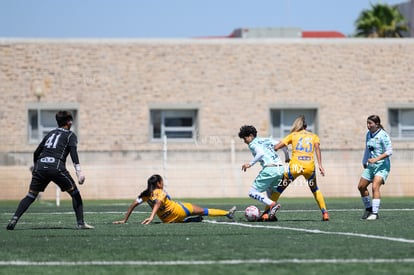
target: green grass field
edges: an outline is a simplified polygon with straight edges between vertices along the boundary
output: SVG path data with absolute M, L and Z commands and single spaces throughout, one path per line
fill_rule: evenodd
M 75 220 L 70 201 L 63 201 L 61 207 L 56 207 L 52 201 L 36 201 L 20 220 L 14 231 L 6 231 L 6 226 L 17 205 L 16 201 L 0 201 L 0 274 L 15 274 L 25 272 L 33 274 L 239 274 L 335 274 L 414 274 L 414 198 L 383 198 L 379 221 L 361 221 L 362 203 L 359 198 L 337 199 L 327 199 L 331 221 L 322 223 L 320 213 L 313 198 L 281 198 L 282 207 L 278 215 L 279 221 L 270 223 L 251 223 L 244 220 L 244 208 L 255 201 L 247 199 L 181 199 L 205 207 L 229 209 L 233 204 L 238 207 L 235 222 L 222 218 L 207 218 L 201 223 L 175 224 L 162 224 L 158 222 L 143 226 L 139 222 L 149 215 L 150 208 L 146 206 L 137 207 L 128 224 L 114 226 L 111 222 L 122 218 L 131 201 L 84 201 L 85 220 L 97 228 L 93 230 L 75 230 Z

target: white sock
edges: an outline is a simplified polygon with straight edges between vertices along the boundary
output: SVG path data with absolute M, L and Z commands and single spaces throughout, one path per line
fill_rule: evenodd
M 372 205 L 371 201 L 370 196 L 365 196 L 361 198 L 364 205 L 366 209 L 369 208 L 373 207 L 372 206 Z
M 380 206 L 380 199 L 372 199 L 372 213 L 377 214 L 378 214 L 378 213 Z
M 254 187 L 252 187 L 249 192 L 249 197 L 250 197 L 263 203 L 269 206 L 274 202 L 268 198 L 270 197 L 267 196 L 262 193 L 258 192 Z

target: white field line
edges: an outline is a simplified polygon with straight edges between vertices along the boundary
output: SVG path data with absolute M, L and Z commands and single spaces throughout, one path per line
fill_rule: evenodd
M 296 231 L 316 234 L 339 235 L 365 238 L 376 239 L 391 241 L 406 243 L 414 243 L 414 239 L 397 238 L 393 237 L 389 237 L 374 235 L 356 233 L 346 232 L 335 232 L 325 231 L 314 229 L 298 228 L 281 226 L 271 225 L 259 225 L 242 223 L 234 222 L 219 222 L 212 220 L 203 220 L 203 222 L 214 224 L 223 224 L 243 227 L 258 228 L 284 230 Z
M 371 264 L 384 263 L 389 264 L 414 263 L 414 258 L 407 258 L 403 259 L 284 259 L 280 260 L 268 259 L 241 259 L 210 261 L 153 261 L 76 261 L 72 262 L 60 261 L 39 261 L 41 262 L 33 261 L 0 261 L 0 266 L 92 266 L 127 266 L 125 265 L 134 266 L 172 266 L 195 265 L 225 265 L 248 264 Z
M 249 223 L 227 222 L 218 222 L 214 220 L 204 220 L 203 222 L 214 224 L 223 224 L 243 227 L 258 228 L 268 229 L 285 230 L 296 231 L 317 234 L 337 235 L 357 237 L 363 238 L 376 239 L 398 242 L 405 243 L 414 243 L 414 239 L 410 239 L 390 237 L 357 233 L 347 232 L 335 232 L 325 231 L 314 229 L 298 228 L 281 226 L 271 225 L 265 225 Z M 62 215 L 63 214 L 73 215 L 72 211 L 68 212 L 34 213 L 29 214 L 31 215 L 36 214 L 42 215 L 47 214 L 47 215 L 54 214 Z M 113 211 L 115 212 L 105 211 L 107 212 L 84 212 L 91 214 L 122 214 L 126 212 Z M 413 211 L 414 209 L 383 209 L 380 211 Z M 316 210 L 289 210 L 292 212 L 314 211 Z M 348 209 L 339 209 L 335 211 L 351 211 Z M 150 212 L 144 211 L 134 211 L 140 213 L 148 213 Z M 11 213 L 2 213 L 4 214 L 11 215 Z M 31 224 L 25 222 L 21 224 Z M 354 211 L 360 211 L 360 209 L 356 210 Z
M 29 216 L 30 215 L 74 215 L 74 211 L 67 211 L 63 212 L 30 212 Z M 125 208 L 125 211 L 85 211 L 84 214 L 125 214 L 126 210 Z M 305 210 L 301 209 L 293 210 L 287 210 L 283 209 L 283 212 L 292 213 L 314 212 L 318 212 L 319 214 L 320 210 L 318 209 L 309 209 Z M 329 212 L 363 212 L 362 208 L 358 209 L 329 209 Z M 408 211 L 406 212 L 414 211 L 414 208 L 401 208 L 399 209 L 380 209 L 381 213 L 382 212 Z M 152 213 L 148 211 L 144 211 L 134 210 L 134 213 Z M 4 212 L 1 214 L 6 215 L 13 215 L 13 213 L 11 212 Z M 235 211 L 238 213 L 242 213 L 245 211 L 238 210 L 240 211 Z
M 284 259 L 280 260 L 268 259 L 254 259 L 246 260 L 240 259 L 213 261 L 79 261 L 75 262 L 55 261 L 45 261 L 41 262 L 31 261 L 0 261 L 0 266 L 88 266 L 92 265 L 99 266 L 123 266 L 127 265 L 132 266 L 167 266 L 200 265 L 220 265 L 253 264 L 263 263 L 264 264 L 316 264 L 364 264 L 387 263 L 391 264 L 410 263 L 414 263 L 414 258 L 407 258 L 403 259 L 398 259 Z M 330 232 L 326 231 L 278 226 L 262 225 L 249 224 L 230 222 L 218 222 L 209 220 L 202 221 L 213 224 L 224 224 L 245 227 L 271 229 L 297 231 L 318 234 L 327 234 L 351 236 L 355 237 L 370 238 L 407 243 L 414 243 L 414 240 L 399 238 L 385 237 L 365 234 L 361 234 L 345 232 Z M 111 212 L 84 212 L 92 214 L 119 214 L 124 212 L 115 211 Z M 36 213 L 30 213 L 31 215 L 36 214 L 68 214 L 73 215 L 73 212 Z M 381 211 L 413 211 L 414 209 L 381 209 Z M 339 209 L 335 210 L 331 210 L 331 212 L 338 211 L 362 211 L 359 209 Z M 314 211 L 316 210 L 284 210 L 287 212 L 301 212 Z

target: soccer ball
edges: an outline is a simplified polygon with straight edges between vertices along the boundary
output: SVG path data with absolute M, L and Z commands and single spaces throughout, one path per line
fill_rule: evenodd
M 253 222 L 258 220 L 260 216 L 260 209 L 253 205 L 249 205 L 245 210 L 245 216 L 248 221 Z

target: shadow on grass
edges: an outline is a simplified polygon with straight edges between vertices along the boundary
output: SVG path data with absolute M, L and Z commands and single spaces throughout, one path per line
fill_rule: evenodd
M 81 231 L 81 230 L 76 228 L 75 226 L 71 227 L 61 226 L 44 226 L 40 227 L 23 227 L 25 228 L 20 227 L 16 227 L 16 228 L 12 230 L 7 230 L 10 231 L 25 231 L 50 230 L 77 230 Z M 83 229 L 82 231 L 84 231 Z

